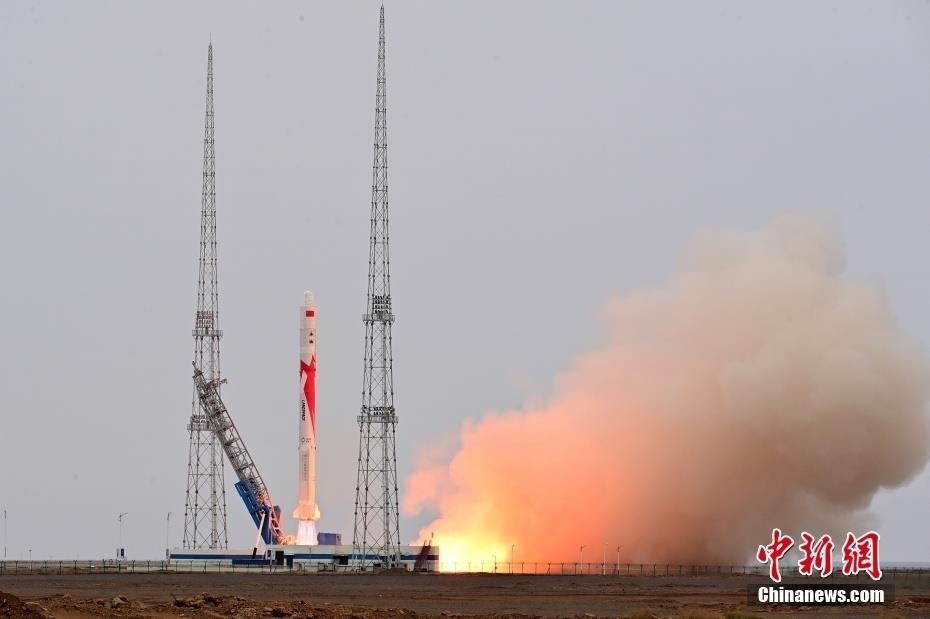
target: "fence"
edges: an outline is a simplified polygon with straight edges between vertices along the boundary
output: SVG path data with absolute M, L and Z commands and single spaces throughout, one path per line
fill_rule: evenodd
M 321 571 L 314 565 L 297 564 L 291 567 L 262 562 L 245 565 L 233 565 L 230 561 L 210 560 L 175 560 L 145 561 L 104 559 L 86 561 L 66 560 L 0 561 L 0 575 L 41 575 L 141 573 L 295 573 Z
M 180 560 L 138 561 L 106 559 L 102 560 L 80 561 L 72 560 L 0 561 L 0 576 L 13 575 L 48 575 L 122 573 L 199 573 L 312 574 L 319 572 L 355 573 L 351 566 L 297 562 L 292 566 L 264 563 L 245 565 L 233 565 L 227 561 Z M 439 571 L 443 573 L 482 573 L 489 574 L 599 576 L 649 578 L 719 576 L 768 576 L 768 567 L 763 565 L 750 565 L 623 564 L 595 562 L 502 562 L 501 561 L 439 563 Z M 930 580 L 930 569 L 889 566 L 883 570 L 883 581 L 889 580 L 904 583 Z M 782 573 L 785 578 L 800 576 L 796 567 L 782 566 Z M 868 575 L 860 574 L 848 579 L 867 580 Z M 835 571 L 833 577 L 848 578 Z
M 460 562 L 450 563 L 439 561 L 439 571 L 443 573 L 481 573 L 527 575 L 563 575 L 659 578 L 672 577 L 729 576 L 758 576 L 768 578 L 769 570 L 768 565 L 665 564 L 636 564 L 632 563 L 572 562 Z M 890 579 L 903 582 L 920 579 L 930 580 L 930 568 L 888 566 L 883 571 L 883 580 Z M 802 577 L 797 566 L 781 565 L 782 578 Z M 829 578 L 860 580 L 870 580 L 869 576 L 863 573 L 847 577 L 837 570 Z

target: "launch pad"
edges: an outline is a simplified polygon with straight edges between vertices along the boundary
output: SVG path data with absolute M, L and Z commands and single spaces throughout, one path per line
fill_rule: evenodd
M 253 548 L 235 549 L 172 549 L 168 558 L 172 561 L 198 561 L 207 562 L 211 569 L 224 567 L 267 565 L 271 566 L 300 567 L 303 571 L 318 572 L 357 571 L 362 565 L 370 569 L 381 569 L 389 566 L 400 567 L 409 571 L 437 572 L 439 565 L 439 548 L 434 546 L 404 545 L 399 547 L 400 565 L 392 558 L 387 562 L 384 557 L 371 553 L 364 557 L 355 557 L 352 544 L 328 545 L 320 544 L 312 545 L 286 544 L 282 545 L 268 545 L 264 552 L 253 555 Z

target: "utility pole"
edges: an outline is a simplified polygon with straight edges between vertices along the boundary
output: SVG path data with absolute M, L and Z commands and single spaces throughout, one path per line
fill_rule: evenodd
M 170 557 L 170 522 L 171 512 L 169 511 L 166 518 L 166 552 L 165 557 L 167 561 Z
M 4 545 L 3 554 L 4 560 L 8 559 L 7 558 L 7 511 L 5 508 L 3 511 L 4 528 L 3 535 L 3 547 Z
M 602 571 L 602 575 L 606 575 L 606 564 L 607 546 L 607 542 L 604 542 L 603 547 L 603 552 Z
M 218 291 L 214 121 L 213 55 L 212 41 L 208 48 L 206 104 L 203 150 L 203 174 L 199 261 L 197 289 L 197 305 L 193 330 L 194 348 L 193 361 L 204 373 L 207 381 L 219 380 L 221 375 L 219 346 L 222 332 L 218 327 Z M 227 526 L 223 453 L 209 424 L 195 388 L 192 397 L 192 411 L 187 427 L 189 435 L 189 451 L 183 539 L 182 547 L 189 548 L 227 549 Z
M 123 545 L 122 528 L 123 517 L 128 515 L 128 512 L 124 512 L 119 514 L 118 518 L 119 526 L 119 543 L 117 553 L 117 559 L 120 560 L 124 557 Z
M 389 250 L 386 111 L 385 34 L 384 6 L 380 11 L 376 91 L 373 173 L 370 224 L 370 242 L 366 312 L 363 317 L 365 332 L 361 410 L 357 418 L 360 429 L 355 503 L 352 565 L 360 571 L 378 565 L 389 568 L 400 565 L 399 504 L 395 439 L 397 419 L 394 402 L 392 338 L 392 326 L 395 317 L 392 311 Z

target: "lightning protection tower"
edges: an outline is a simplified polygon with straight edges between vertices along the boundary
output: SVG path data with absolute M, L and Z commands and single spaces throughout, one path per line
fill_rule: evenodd
M 197 302 L 193 332 L 195 365 L 202 370 L 207 381 L 220 381 L 220 340 L 223 332 L 218 328 L 218 299 L 214 131 L 213 52 L 211 43 L 208 48 L 206 104 L 203 150 L 203 174 Z M 208 422 L 208 416 L 194 388 L 190 421 L 187 427 L 189 432 L 189 452 L 183 548 L 227 548 L 227 528 L 223 452 Z
M 398 565 L 400 561 L 395 433 L 397 421 L 394 405 L 391 328 L 394 320 L 391 303 L 389 257 L 386 112 L 385 62 L 385 21 L 383 5 L 380 12 L 375 119 L 373 176 L 370 224 L 370 244 L 367 301 L 367 312 L 363 317 L 365 328 L 364 357 L 361 410 L 358 419 L 360 429 L 353 543 L 353 565 L 362 570 L 377 566 L 389 568 Z

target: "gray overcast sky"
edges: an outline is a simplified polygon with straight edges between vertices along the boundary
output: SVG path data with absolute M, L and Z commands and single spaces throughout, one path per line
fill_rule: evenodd
M 132 558 L 156 558 L 163 554 L 166 512 L 172 511 L 171 543 L 179 543 L 184 502 L 200 195 L 206 52 L 209 35 L 215 44 L 217 172 L 224 397 L 276 498 L 288 515 L 296 499 L 297 309 L 305 289 L 313 289 L 319 304 L 319 460 L 322 527 L 351 537 L 367 257 L 378 2 L 189 3 L 41 2 L 0 3 L 0 278 L 4 286 L 0 332 L 0 503 L 9 513 L 9 557 L 111 557 L 118 540 L 117 513 L 128 512 L 124 540 Z M 930 296 L 927 282 L 930 176 L 930 9 L 925 0 L 784 2 L 387 2 L 387 9 L 388 103 L 396 383 L 401 477 L 411 470 L 418 452 L 452 434 L 465 418 L 545 395 L 554 375 L 598 339 L 597 310 L 610 296 L 664 280 L 690 237 L 708 227 L 758 227 L 783 210 L 811 210 L 839 222 L 845 234 L 849 273 L 884 282 L 904 331 L 930 346 Z M 873 508 L 882 518 L 884 560 L 928 560 L 929 471 L 907 487 L 880 495 Z M 250 546 L 255 533 L 227 474 L 231 547 Z M 402 537 L 412 537 L 426 518 L 402 522 Z

